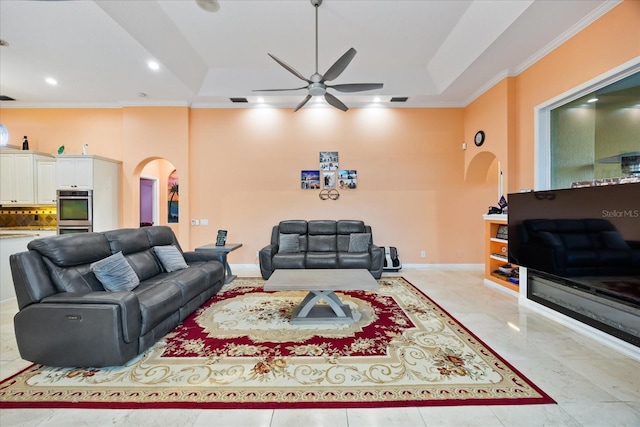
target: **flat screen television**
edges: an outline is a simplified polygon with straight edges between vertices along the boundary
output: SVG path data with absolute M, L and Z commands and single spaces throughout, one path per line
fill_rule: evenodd
M 539 303 L 635 345 L 640 347 L 640 182 L 613 185 L 508 194 L 508 262 L 527 268 L 527 298 Z
M 522 266 L 533 268 L 555 275 L 564 276 L 560 271 L 549 268 L 553 263 L 539 263 L 532 265 L 534 261 L 522 248 L 531 242 L 531 233 L 523 233 L 523 224 L 538 220 L 550 220 L 556 223 L 543 222 L 536 224 L 538 231 L 549 233 L 535 237 L 549 238 L 548 243 L 562 244 L 565 250 L 588 248 L 590 240 L 594 246 L 606 244 L 592 240 L 603 238 L 597 237 L 595 227 L 610 224 L 611 230 L 615 229 L 628 245 L 640 245 L 640 182 L 623 184 L 509 194 L 508 199 L 509 262 Z M 573 273 L 566 274 L 575 276 L 586 275 L 599 275 L 597 269 L 593 269 L 587 274 Z M 596 220 L 581 224 L 561 220 Z M 587 236 L 580 232 L 581 225 L 587 228 Z M 612 260 L 605 258 L 601 262 L 611 264 Z M 559 237 L 562 241 L 554 242 L 552 237 Z M 615 272 L 608 271 L 607 275 L 615 275 Z M 606 232 L 605 237 L 613 234 Z M 613 241 L 609 246 L 616 246 Z

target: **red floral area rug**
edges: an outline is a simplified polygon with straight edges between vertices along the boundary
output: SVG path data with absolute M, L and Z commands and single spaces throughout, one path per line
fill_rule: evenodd
M 93 408 L 348 408 L 420 406 L 548 404 L 554 401 L 435 303 L 403 278 L 382 278 L 378 292 L 336 292 L 342 301 L 350 306 L 355 322 L 350 325 L 290 325 L 293 308 L 305 297 L 305 292 L 263 292 L 263 279 L 238 278 L 199 309 L 156 345 L 124 366 L 94 369 L 52 368 L 35 365 L 0 383 L 0 407 Z

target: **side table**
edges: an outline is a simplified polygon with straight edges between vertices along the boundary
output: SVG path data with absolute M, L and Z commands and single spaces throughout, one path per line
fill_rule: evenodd
M 242 243 L 229 243 L 222 246 L 217 246 L 213 243 L 207 245 L 195 248 L 195 251 L 206 252 L 210 252 L 222 255 L 223 263 L 226 270 L 225 284 L 231 283 L 237 276 L 233 274 L 229 265 L 227 261 L 227 254 L 230 252 L 242 247 Z

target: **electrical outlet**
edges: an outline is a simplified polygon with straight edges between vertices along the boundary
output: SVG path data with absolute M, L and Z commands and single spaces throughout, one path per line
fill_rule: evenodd
M 425 258 L 426 256 L 426 251 L 424 250 L 422 250 L 420 254 L 421 258 Z

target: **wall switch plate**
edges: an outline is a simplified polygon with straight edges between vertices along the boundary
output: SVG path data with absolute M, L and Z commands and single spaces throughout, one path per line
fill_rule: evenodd
M 205 225 L 209 225 L 208 220 L 209 219 L 201 219 L 200 221 L 200 225 L 207 226 Z

